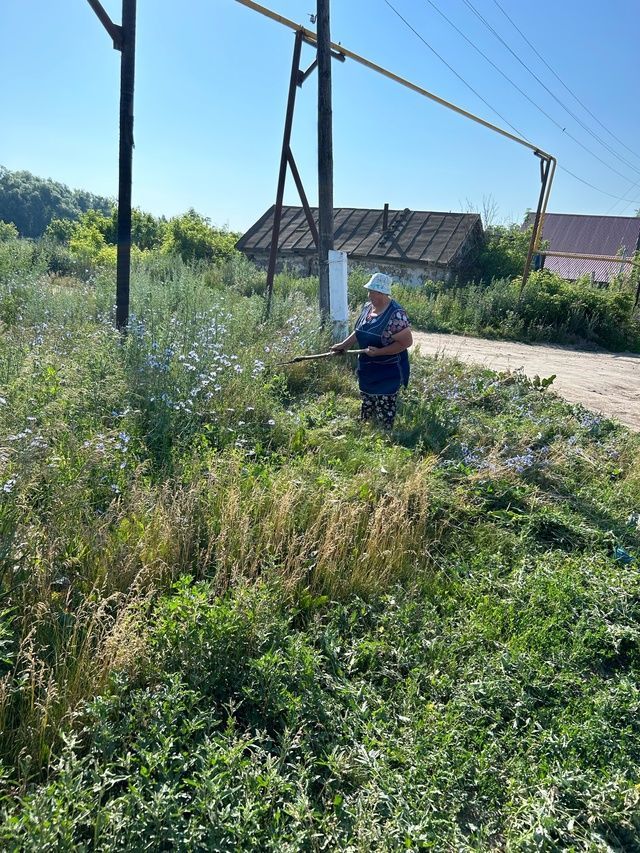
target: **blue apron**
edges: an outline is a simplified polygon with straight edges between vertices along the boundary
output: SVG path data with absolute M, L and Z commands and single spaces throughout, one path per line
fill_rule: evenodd
M 405 349 L 402 353 L 386 356 L 371 357 L 365 354 L 359 354 L 357 373 L 360 391 L 374 395 L 388 395 L 397 393 L 402 385 L 407 386 L 410 372 L 408 353 Z M 383 313 L 367 321 L 368 303 L 363 309 L 356 323 L 355 332 L 359 347 L 364 348 L 371 346 L 379 348 L 383 347 L 382 337 L 393 312 L 402 310 L 400 305 L 392 300 Z

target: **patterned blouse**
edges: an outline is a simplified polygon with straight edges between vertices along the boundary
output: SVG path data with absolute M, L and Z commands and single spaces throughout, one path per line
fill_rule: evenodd
M 393 336 L 406 328 L 410 328 L 410 323 L 406 312 L 402 309 L 396 309 L 393 313 L 387 324 L 385 330 L 381 335 L 383 347 L 391 344 Z M 366 318 L 367 322 L 370 318 L 374 309 L 372 304 L 369 304 L 369 309 Z

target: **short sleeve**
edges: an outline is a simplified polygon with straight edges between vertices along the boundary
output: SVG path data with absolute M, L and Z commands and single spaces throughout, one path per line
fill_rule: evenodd
M 387 328 L 388 331 L 392 336 L 411 326 L 406 312 L 402 309 L 397 309 L 392 316 Z

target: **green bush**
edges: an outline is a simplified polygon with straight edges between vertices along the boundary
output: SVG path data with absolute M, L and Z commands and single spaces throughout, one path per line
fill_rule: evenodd
M 495 279 L 511 278 L 522 274 L 531 239 L 532 229 L 522 229 L 517 223 L 509 226 L 490 226 L 485 229 L 483 247 L 480 254 L 478 266 L 481 280 L 487 283 Z
M 519 279 L 494 280 L 488 285 L 467 285 L 427 282 L 420 288 L 393 287 L 394 296 L 406 309 L 414 326 L 425 330 L 466 333 L 531 341 L 545 341 L 563 343 L 593 343 L 615 350 L 626 349 L 640 352 L 640 314 L 634 306 L 634 293 L 630 286 L 602 288 L 594 286 L 587 277 L 571 283 L 545 269 L 531 274 L 521 296 Z
M 0 220 L 0 243 L 14 240 L 18 238 L 18 229 L 13 223 Z
M 176 253 L 185 261 L 195 261 L 199 260 L 214 261 L 223 261 L 229 259 L 235 252 L 235 244 L 239 236 L 224 229 L 217 229 L 212 227 L 209 220 L 192 209 L 182 216 L 173 218 L 167 223 L 162 245 L 162 250 L 167 253 Z
M 325 345 L 312 280 L 279 279 L 269 322 L 256 285 L 263 275 L 235 260 L 213 266 L 147 251 L 133 270 L 130 329 L 124 338 L 113 329 L 113 275 L 106 269 L 84 282 L 45 275 L 47 259 L 32 242 L 0 244 L 0 766 L 0 846 L 10 851 L 95 849 L 334 850 L 636 849 L 640 844 L 639 806 L 640 440 L 612 422 L 561 401 L 541 383 L 439 359 L 413 359 L 411 383 L 391 434 L 360 423 L 353 365 L 340 359 L 280 366 L 281 360 Z M 430 285 L 429 298 L 451 322 L 479 322 L 516 304 L 517 281 L 475 292 L 475 307 L 442 285 Z M 567 284 L 539 275 L 534 280 L 532 316 L 558 325 Z M 610 308 L 580 283 L 574 297 L 593 320 Z M 362 281 L 354 280 L 355 303 L 360 303 Z

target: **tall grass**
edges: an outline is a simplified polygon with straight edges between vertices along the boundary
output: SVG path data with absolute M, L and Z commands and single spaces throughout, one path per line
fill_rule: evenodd
M 568 283 L 548 271 L 532 273 L 521 295 L 519 279 L 494 280 L 490 284 L 452 285 L 430 282 L 419 288 L 397 288 L 395 294 L 410 315 L 415 326 L 426 330 L 463 333 L 535 342 L 576 343 L 594 343 L 613 350 L 627 349 L 635 352 L 640 351 L 640 307 L 634 307 L 635 287 L 629 282 L 619 282 L 607 288 L 596 287 L 587 278 Z
M 19 306 L 4 315 L 0 359 L 0 749 L 4 776 L 4 844 L 10 849 L 140 849 L 140 845 L 252 849 L 434 845 L 444 849 L 564 842 L 639 838 L 632 811 L 636 618 L 640 491 L 638 439 L 607 420 L 563 403 L 517 374 L 501 376 L 440 360 L 415 360 L 412 382 L 392 435 L 360 424 L 354 374 L 340 361 L 279 367 L 282 358 L 326 344 L 304 282 L 280 278 L 271 321 L 263 320 L 264 299 L 253 286 L 262 276 L 238 263 L 215 269 L 156 258 L 134 275 L 131 330 L 124 340 L 112 330 L 113 282 L 102 274 L 88 281 L 19 272 L 4 279 L 2 299 L 8 305 L 19 282 Z M 626 726 L 607 742 L 607 773 L 595 747 L 612 707 Z M 558 753 L 559 743 L 575 751 L 575 768 Z M 550 803 L 544 787 L 565 785 Z

